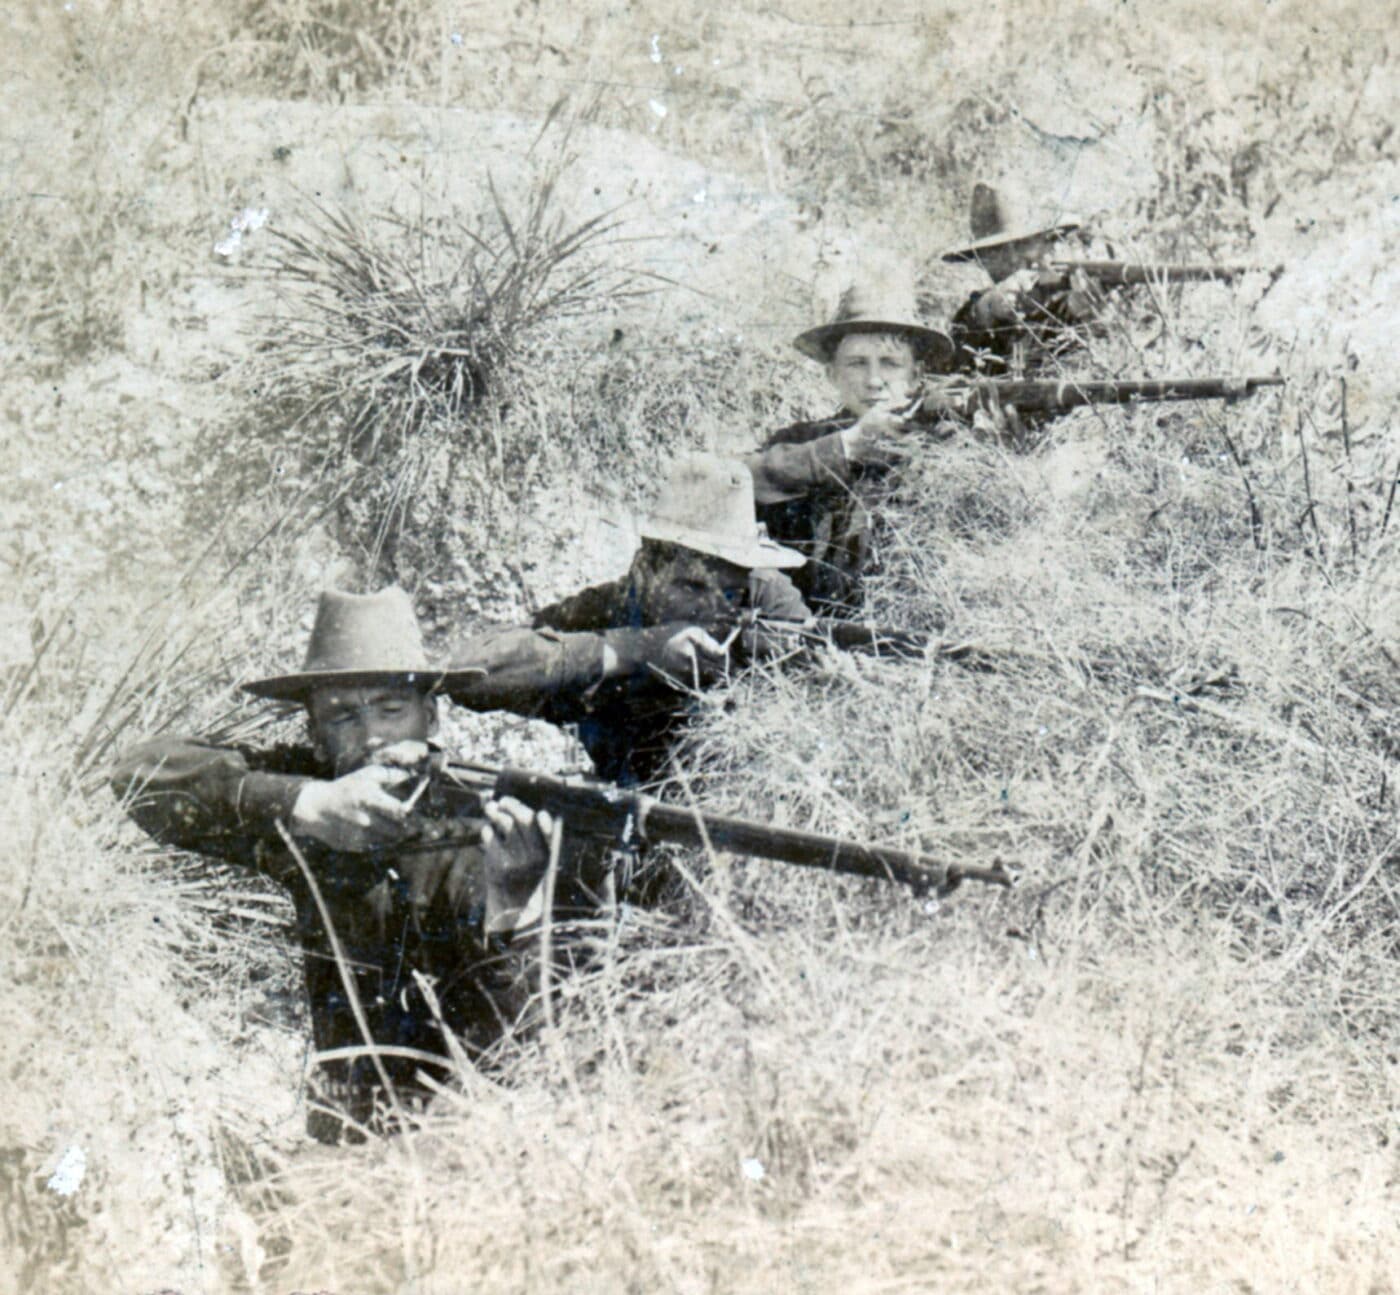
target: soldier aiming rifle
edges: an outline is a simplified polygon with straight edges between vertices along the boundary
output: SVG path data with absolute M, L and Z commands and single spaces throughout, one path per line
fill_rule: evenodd
M 1081 226 L 1074 217 L 1033 219 L 1025 214 L 1024 204 L 981 182 L 974 187 L 969 215 L 973 242 L 942 254 L 944 263 L 974 263 L 988 274 L 993 287 L 973 292 L 952 319 L 950 331 L 956 348 L 951 367 L 954 372 L 994 376 L 1027 376 L 1062 358 L 1079 343 L 1082 330 L 1094 324 L 1101 314 L 1109 290 L 1136 285 L 1215 281 L 1230 282 L 1250 272 L 1269 273 L 1271 285 L 1283 267 L 1262 270 L 1257 267 L 1155 264 L 1064 258 L 1057 249 Z
M 841 405 L 835 416 L 795 424 L 773 434 L 762 449 L 743 458 L 752 475 L 759 518 L 772 536 L 807 559 L 792 579 L 805 601 L 820 614 L 849 618 L 860 610 L 862 579 L 878 561 L 870 500 L 899 482 L 899 465 L 926 448 L 926 429 L 953 431 L 968 422 L 1010 439 L 1019 436 L 1023 417 L 1046 419 L 1085 404 L 1241 398 L 1283 381 L 1277 377 L 1048 381 L 958 377 L 947 373 L 954 346 L 946 333 L 917 319 L 911 275 L 858 278 L 843 294 L 831 322 L 804 332 L 793 341 L 800 353 L 823 364 Z
M 648 839 L 714 847 L 904 883 L 917 891 L 945 893 L 966 878 L 1007 886 L 1014 878 L 1003 866 L 963 868 L 915 854 L 676 808 L 609 787 L 529 772 L 455 764 L 433 742 L 438 723 L 436 697 L 476 686 L 476 668 L 431 666 L 408 596 L 392 587 L 363 597 L 330 590 L 322 595 L 302 669 L 243 685 L 254 696 L 304 707 L 308 741 L 265 749 L 216 745 L 193 738 L 157 738 L 126 752 L 113 771 L 112 786 L 135 821 L 156 840 L 259 872 L 288 890 L 295 908 L 319 1072 L 319 1100 L 309 1105 L 308 1132 L 327 1143 L 393 1128 L 432 1092 L 419 1076 L 424 1066 L 450 1072 L 454 1051 L 479 1056 L 526 1014 L 539 964 L 534 928 L 565 830 L 624 846 Z
M 599 776 L 623 786 L 652 786 L 665 778 L 671 753 L 692 709 L 696 691 L 724 675 L 730 649 L 710 632 L 740 611 L 752 611 L 774 621 L 801 623 L 812 615 L 786 573 L 801 566 L 803 555 L 770 539 L 756 520 L 752 478 L 739 461 L 695 454 L 676 463 L 650 516 L 639 523 L 641 541 L 623 578 L 586 589 L 537 611 L 529 629 L 487 630 L 469 643 L 461 662 L 484 667 L 483 675 L 452 695 L 455 702 L 476 710 L 504 709 L 560 725 L 573 725 Z M 620 634 L 645 642 L 649 636 L 669 645 L 668 660 L 652 662 L 640 651 L 629 654 L 636 667 L 605 680 L 574 679 L 542 687 L 532 673 L 522 677 L 513 664 L 521 632 L 543 639 L 562 638 L 574 643 L 605 642 Z

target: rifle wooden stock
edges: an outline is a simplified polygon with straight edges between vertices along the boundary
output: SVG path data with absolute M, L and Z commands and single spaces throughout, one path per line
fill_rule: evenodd
M 1217 281 L 1229 282 L 1248 273 L 1266 273 L 1276 278 L 1284 267 L 1192 265 L 1090 260 L 1052 260 L 1047 267 L 1052 274 L 1061 276 L 1064 282 L 1046 285 L 1053 288 L 1069 286 L 1070 275 L 1079 270 L 1105 288 L 1147 284 Z
M 509 796 L 536 810 L 545 810 L 563 820 L 566 832 L 600 838 L 622 847 L 646 842 L 667 843 L 693 848 L 713 848 L 795 865 L 902 883 L 918 893 L 947 893 L 966 879 L 1006 887 L 1015 883 L 1015 873 L 998 860 L 988 867 L 962 866 L 898 848 L 860 843 L 664 803 L 648 796 L 583 778 L 564 778 L 528 770 L 472 765 L 443 761 L 434 764 L 434 800 L 438 811 L 478 816 L 486 799 Z

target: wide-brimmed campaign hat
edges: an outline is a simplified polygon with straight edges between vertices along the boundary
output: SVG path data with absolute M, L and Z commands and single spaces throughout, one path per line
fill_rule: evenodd
M 483 673 L 479 670 L 443 670 L 432 667 L 424 647 L 421 630 L 408 594 L 399 586 L 390 586 L 369 595 L 358 595 L 334 589 L 322 591 L 302 670 L 246 683 L 242 689 L 256 696 L 276 700 L 304 700 L 313 689 L 335 684 L 344 686 L 409 685 L 429 692 Z
M 676 545 L 747 568 L 795 568 L 805 561 L 803 555 L 770 539 L 764 527 L 756 522 L 753 477 L 741 461 L 701 454 L 684 458 L 675 465 L 652 514 L 643 520 L 638 531 L 643 539 Z
M 841 338 L 852 333 L 887 333 L 905 337 L 913 347 L 916 357 L 934 365 L 941 365 L 952 357 L 954 345 L 945 331 L 925 325 L 917 316 L 912 280 L 899 281 L 889 277 L 868 277 L 851 282 L 842 293 L 831 321 L 803 332 L 792 343 L 799 352 L 822 363 L 830 361 Z
M 942 254 L 942 261 L 953 263 L 976 259 L 978 254 L 988 249 L 1041 239 L 1053 240 L 1079 228 L 1081 223 L 1077 217 L 1065 214 L 1053 218 L 1044 213 L 1033 215 L 1027 211 L 1025 200 L 979 182 L 974 188 L 970 208 L 970 226 L 973 242 Z

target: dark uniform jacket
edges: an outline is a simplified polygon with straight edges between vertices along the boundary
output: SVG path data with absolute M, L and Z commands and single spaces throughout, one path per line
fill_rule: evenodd
M 759 452 L 743 457 L 754 479 L 757 516 L 774 539 L 803 553 L 807 563 L 793 574 L 793 582 L 805 601 L 821 615 L 852 615 L 861 605 L 861 580 L 872 560 L 872 521 L 864 496 L 887 475 L 887 468 L 848 463 L 835 418 L 795 424 L 776 432 Z
M 1048 272 L 1040 274 L 1025 288 L 998 285 L 972 294 L 951 320 L 950 332 L 955 348 L 952 371 L 992 377 L 1033 376 L 1041 366 L 1060 357 L 1081 342 L 1076 329 L 1092 321 L 1097 314 L 1089 283 L 1066 283 L 1062 274 Z M 1014 311 L 1015 320 L 1004 317 Z
M 414 975 L 426 976 L 438 1000 L 443 1024 L 461 1038 L 469 1053 L 487 1047 L 520 1012 L 529 994 L 524 960 L 503 936 L 489 933 L 497 923 L 484 891 L 481 849 L 475 845 L 452 844 L 412 851 L 389 849 L 360 854 L 337 853 L 310 839 L 296 842 L 328 912 L 375 1044 L 447 1055 L 440 1027 Z M 294 903 L 317 1051 L 364 1046 L 312 887 L 276 827 L 288 823 L 297 795 L 308 780 L 333 776 L 307 747 L 283 746 L 267 750 L 213 746 L 194 739 L 161 737 L 127 752 L 113 772 L 112 785 L 142 829 L 164 843 L 254 870 L 280 883 Z M 361 1123 L 372 1116 L 378 1075 L 370 1057 L 325 1062 L 319 1083 L 333 1104 Z M 390 1053 L 381 1060 L 399 1092 L 412 1092 L 419 1060 Z M 339 1118 L 313 1109 L 307 1123 L 312 1135 L 333 1142 L 341 1130 Z
M 505 709 L 560 725 L 573 724 L 600 777 L 624 786 L 649 785 L 662 779 L 670 750 L 690 714 L 693 698 L 685 680 L 671 680 L 651 665 L 665 643 L 683 624 L 643 628 L 640 605 L 628 578 L 590 588 L 542 609 L 534 618 L 534 630 L 490 630 L 471 641 L 453 660 L 453 666 L 476 666 L 485 674 L 451 690 L 451 699 L 476 710 Z M 769 618 L 802 621 L 811 615 L 792 583 L 776 571 L 755 571 L 751 577 L 746 606 Z M 522 643 L 553 644 L 558 667 L 542 673 L 523 664 Z M 604 644 L 612 645 L 624 667 L 620 677 L 601 680 Z

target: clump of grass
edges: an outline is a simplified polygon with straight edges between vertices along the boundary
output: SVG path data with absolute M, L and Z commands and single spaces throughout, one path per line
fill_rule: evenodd
M 7 1222 L 2 1238 L 5 1268 L 20 1291 L 65 1292 L 108 1286 L 114 1262 L 144 1287 L 194 1283 L 221 1271 L 236 1281 L 240 1264 L 215 1239 L 242 1216 L 223 1173 L 229 1144 L 258 1144 L 299 1129 L 294 1086 L 297 1069 L 295 970 L 287 956 L 286 899 L 223 868 L 153 849 L 127 826 L 105 785 L 104 766 L 114 752 L 160 720 L 197 730 L 219 705 L 217 650 L 204 625 L 184 624 L 177 606 L 125 638 L 105 636 L 106 658 L 84 654 L 90 642 L 63 618 L 31 666 L 8 670 L 0 726 L 9 775 L 10 837 L 0 868 L 6 915 L 5 974 L 10 987 L 0 1025 L 16 1044 L 9 1062 L 13 1090 L 0 1125 L 0 1196 Z M 132 1247 L 130 1238 L 150 1228 L 143 1245 Z
M 616 305 L 634 291 L 626 275 L 602 255 L 617 224 L 602 215 L 568 225 L 556 210 L 554 176 L 533 184 L 522 211 L 514 216 L 492 185 L 492 206 L 485 216 L 384 213 L 370 218 L 319 208 L 306 229 L 280 233 L 272 267 L 285 291 L 285 309 L 269 322 L 260 349 L 259 381 L 264 408 L 282 419 L 281 429 L 317 447 L 340 441 L 361 461 L 369 461 L 429 428 L 456 435 L 469 447 L 487 434 L 470 424 L 531 331 Z
M 360 215 L 317 207 L 306 225 L 283 233 L 271 263 L 279 308 L 259 324 L 254 357 L 240 375 L 248 406 L 232 438 L 226 426 L 205 431 L 199 479 L 188 495 L 191 518 L 222 515 L 231 502 L 264 496 L 274 516 L 292 507 L 320 516 L 367 581 L 399 580 L 414 589 L 452 569 L 465 537 L 478 573 L 497 532 L 515 515 L 541 476 L 578 462 L 579 438 L 569 425 L 560 389 L 588 357 L 589 326 L 603 312 L 616 311 L 643 291 L 639 277 L 618 262 L 618 223 L 605 214 L 570 223 L 562 214 L 557 195 L 562 152 L 523 177 L 513 198 L 494 188 L 480 213 Z

